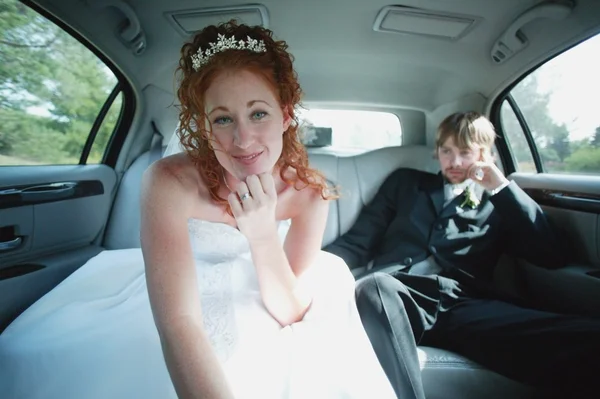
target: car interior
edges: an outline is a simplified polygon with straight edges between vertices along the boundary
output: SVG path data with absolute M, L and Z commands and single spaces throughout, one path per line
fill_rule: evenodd
M 600 316 L 600 117 L 597 111 L 600 88 L 600 2 L 592 0 L 564 1 L 402 0 L 393 4 L 380 0 L 264 0 L 260 3 L 205 0 L 40 0 L 26 1 L 8 0 L 0 8 L 0 315 L 0 333 L 26 309 L 101 251 L 140 247 L 140 191 L 143 172 L 160 157 L 178 128 L 176 69 L 182 44 L 204 26 L 233 19 L 270 28 L 278 38 L 288 42 L 304 94 L 300 116 L 311 166 L 323 172 L 329 183 L 340 188 L 340 198 L 331 202 L 323 245 L 329 244 L 352 226 L 363 206 L 371 200 L 386 177 L 400 167 L 439 173 L 439 163 L 434 157 L 436 128 L 442 119 L 455 111 L 476 110 L 488 116 L 497 129 L 496 165 L 542 206 L 552 222 L 565 233 L 571 248 L 569 267 L 551 271 L 505 255 L 496 269 L 495 285 L 556 312 Z M 455 353 L 421 345 L 419 354 L 427 398 L 527 398 L 533 394 L 532 388 L 506 378 Z M 351 271 L 358 278 L 374 271 L 369 265 Z

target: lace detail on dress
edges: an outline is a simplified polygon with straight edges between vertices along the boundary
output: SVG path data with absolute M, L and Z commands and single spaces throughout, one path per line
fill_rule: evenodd
M 221 360 L 227 360 L 235 348 L 237 337 L 237 332 L 235 308 L 235 290 L 258 290 L 258 285 L 251 259 L 250 248 L 247 240 L 243 234 L 235 228 L 223 223 L 208 222 L 196 219 L 188 219 L 188 229 L 198 276 L 198 282 L 201 299 L 204 326 L 214 350 Z M 280 236 L 283 240 L 290 225 L 289 221 L 281 221 L 278 227 Z
M 231 270 L 231 264 L 225 263 L 211 266 L 198 268 L 198 277 L 202 288 L 201 297 L 201 302 L 204 326 L 212 346 L 218 356 L 223 360 L 227 360 L 234 348 L 236 339 L 236 333 L 235 316 L 233 304 L 232 285 L 230 280 Z
M 233 303 L 233 288 L 231 277 L 233 261 L 247 246 L 245 238 L 240 236 L 239 231 L 228 225 L 203 221 L 194 219 L 189 219 L 188 226 L 197 271 L 201 300 L 204 327 L 213 348 L 218 357 L 222 360 L 227 360 L 235 348 L 236 336 L 235 314 Z
M 214 263 L 232 261 L 241 254 L 249 251 L 248 242 L 241 232 L 232 226 L 222 223 L 209 222 L 196 219 L 188 219 L 188 227 L 194 256 L 201 261 Z

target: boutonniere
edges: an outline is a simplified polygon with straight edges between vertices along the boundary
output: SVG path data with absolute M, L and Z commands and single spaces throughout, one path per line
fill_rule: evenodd
M 479 205 L 480 201 L 477 196 L 475 192 L 471 188 L 470 186 L 467 186 L 463 193 L 464 197 L 464 201 L 462 202 L 460 206 L 463 207 L 467 206 L 471 208 L 472 209 L 474 209 Z

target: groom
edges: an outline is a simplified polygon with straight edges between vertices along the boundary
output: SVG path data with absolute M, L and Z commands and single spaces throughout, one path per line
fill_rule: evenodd
M 384 269 L 390 273 L 372 273 L 357 282 L 357 304 L 364 325 L 379 359 L 398 395 L 401 399 L 425 398 L 416 347 L 420 344 L 435 346 L 456 352 L 510 378 L 532 385 L 562 397 L 584 397 L 595 389 L 596 367 L 592 367 L 600 357 L 600 320 L 549 313 L 524 307 L 518 300 L 496 291 L 492 284 L 494 268 L 501 254 L 506 252 L 542 267 L 554 269 L 565 265 L 567 250 L 538 205 L 513 182 L 509 182 L 492 161 L 491 150 L 496 136 L 492 124 L 477 112 L 451 114 L 440 125 L 437 132 L 436 149 L 442 173 L 435 175 L 410 169 L 398 169 L 387 178 L 372 201 L 362 211 L 353 228 L 324 249 L 343 258 L 350 268 L 361 267 L 372 261 L 375 270 Z

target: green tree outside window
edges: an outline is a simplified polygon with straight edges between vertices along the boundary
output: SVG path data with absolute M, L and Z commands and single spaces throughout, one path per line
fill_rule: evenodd
M 77 164 L 93 124 L 107 98 L 118 82 L 113 73 L 87 48 L 60 28 L 23 4 L 14 0 L 5 0 L 0 5 L 0 165 Z M 87 163 L 100 162 L 108 142 L 120 115 L 122 99 L 120 94 L 101 125 Z

